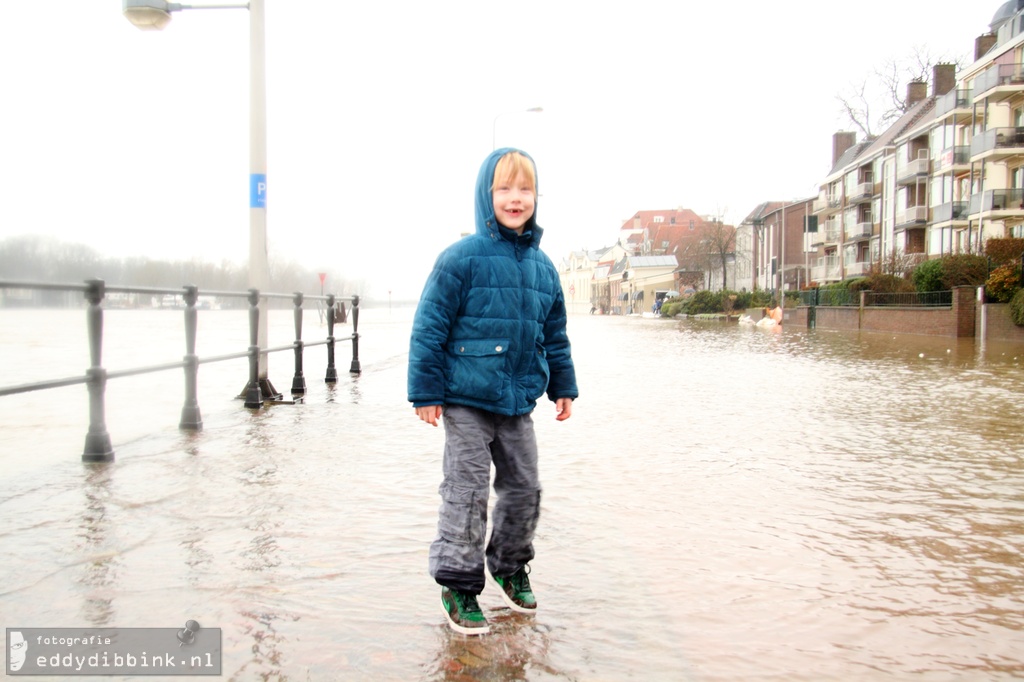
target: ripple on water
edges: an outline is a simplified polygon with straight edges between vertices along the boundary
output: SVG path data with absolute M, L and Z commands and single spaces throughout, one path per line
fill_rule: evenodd
M 736 326 L 590 316 L 569 321 L 581 390 L 571 421 L 558 423 L 547 400 L 535 412 L 544 490 L 532 577 L 542 606 L 535 619 L 511 614 L 489 589 L 480 597 L 495 634 L 476 641 L 445 628 L 425 563 L 436 520 L 443 432 L 418 423 L 404 398 L 408 316 L 390 320 L 380 311 L 363 316 L 363 375 L 324 385 L 324 361 L 308 358 L 306 403 L 247 411 L 234 399 L 240 386 L 230 368 L 202 367 L 200 397 L 205 428 L 197 433 L 179 433 L 180 379 L 169 375 L 112 391 L 108 424 L 117 454 L 113 465 L 85 467 L 79 460 L 88 417 L 80 393 L 59 389 L 55 402 L 31 399 L 8 406 L 0 438 L 7 456 L 32 453 L 10 467 L 0 499 L 0 532 L 7 559 L 0 571 L 0 607 L 11 624 L 175 626 L 188 617 L 223 629 L 225 672 L 232 679 L 610 680 L 615 679 L 771 680 L 1010 679 L 1024 675 L 1024 625 L 1022 424 L 1006 406 L 1022 403 L 1019 361 L 942 340 L 787 330 L 775 335 Z M 201 331 L 215 348 L 232 334 L 220 317 L 201 318 Z M 75 340 L 60 356 L 81 351 Z M 177 339 L 166 350 L 180 357 Z

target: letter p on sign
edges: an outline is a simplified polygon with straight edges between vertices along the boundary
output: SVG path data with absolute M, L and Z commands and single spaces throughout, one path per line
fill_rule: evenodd
M 265 208 L 266 204 L 267 182 L 265 174 L 250 174 L 250 208 Z

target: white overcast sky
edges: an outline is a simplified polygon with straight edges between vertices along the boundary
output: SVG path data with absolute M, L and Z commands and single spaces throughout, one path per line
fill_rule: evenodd
M 830 165 L 832 133 L 847 127 L 835 97 L 889 59 L 907 58 L 920 46 L 936 57 L 972 57 L 975 38 L 984 32 L 1002 0 L 865 0 L 843 3 L 804 0 L 705 2 L 669 0 L 587 3 L 565 0 L 520 0 L 516 2 L 266 0 L 268 132 L 268 236 L 272 257 L 372 278 L 374 294 L 414 299 L 438 251 L 473 226 L 472 197 L 476 171 L 493 144 L 520 146 L 534 155 L 540 172 L 539 222 L 546 230 L 544 249 L 556 262 L 571 250 L 612 244 L 622 221 L 638 210 L 682 207 L 737 223 L 761 201 L 811 196 Z M 244 262 L 248 256 L 248 13 L 244 10 L 182 11 L 163 32 L 141 32 L 122 18 L 120 0 L 12 0 L 0 6 L 0 238 L 34 233 L 89 244 L 105 255 Z M 544 113 L 509 113 L 540 106 Z

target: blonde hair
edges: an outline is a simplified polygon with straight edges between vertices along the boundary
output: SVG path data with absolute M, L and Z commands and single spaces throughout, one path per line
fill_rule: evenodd
M 536 173 L 532 160 L 517 151 L 512 151 L 501 157 L 496 164 L 492 183 L 491 192 L 496 187 L 520 177 L 528 181 L 531 188 L 536 192 Z

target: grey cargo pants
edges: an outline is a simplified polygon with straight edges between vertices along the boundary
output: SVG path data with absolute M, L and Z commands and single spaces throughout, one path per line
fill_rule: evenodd
M 540 512 L 540 487 L 538 473 L 538 454 L 532 418 L 529 414 L 516 417 L 504 416 L 473 408 L 451 405 L 442 409 L 446 440 L 443 461 L 444 479 L 439 490 L 442 500 L 439 512 L 438 533 L 430 548 L 429 572 L 440 585 L 477 595 L 484 589 L 484 560 L 493 575 L 508 576 L 534 558 L 533 540 Z M 490 540 L 484 550 L 492 461 L 495 472 L 494 485 L 496 496 Z

